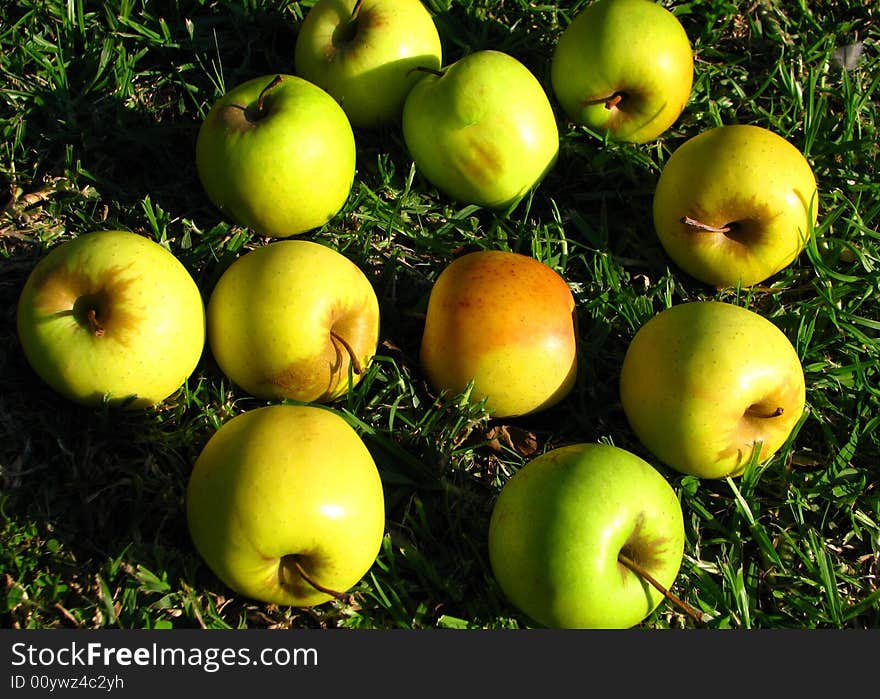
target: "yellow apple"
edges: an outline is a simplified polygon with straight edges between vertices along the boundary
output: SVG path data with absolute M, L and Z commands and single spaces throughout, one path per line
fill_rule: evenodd
M 201 292 L 189 272 L 173 253 L 158 243 L 139 234 L 119 229 L 85 233 L 57 245 L 34 267 L 21 292 L 17 310 L 18 335 L 25 356 L 38 375 L 52 388 L 70 400 L 92 407 L 105 401 L 128 408 L 142 408 L 154 405 L 174 393 L 194 371 L 202 355 L 205 339 L 205 311 Z
M 442 63 L 442 45 L 432 15 L 419 0 L 318 0 L 307 13 L 297 35 L 294 54 L 297 74 L 324 89 L 337 100 L 355 127 L 372 129 L 399 124 L 405 99 L 413 85 L 424 75 L 416 68 L 439 69 Z
M 657 138 L 675 122 L 683 111 L 691 94 L 694 69 L 693 54 L 688 35 L 676 16 L 660 4 L 651 0 L 596 0 L 581 10 L 559 37 L 551 61 L 551 83 L 559 104 L 572 122 L 606 133 L 616 140 L 635 143 L 643 143 Z
M 749 309 L 718 301 L 691 301 L 661 311 L 638 330 L 627 348 L 620 373 L 620 393 L 623 409 L 634 432 L 643 445 L 667 465 L 683 473 L 711 479 L 740 475 L 755 455 L 760 463 L 766 461 L 784 444 L 803 415 L 805 404 L 805 379 L 799 356 L 786 335 L 770 320 Z
M 653 221 L 660 241 L 672 261 L 692 277 L 718 288 L 755 285 L 767 279 L 794 261 L 804 247 L 818 218 L 818 196 L 816 179 L 809 163 L 799 149 L 778 134 L 757 125 L 727 125 L 712 128 L 693 137 L 677 148 L 663 166 L 653 197 Z
M 558 272 L 533 257 L 503 250 L 482 250 L 463 255 L 443 269 L 431 289 L 420 350 L 421 362 L 432 385 L 440 393 L 461 394 L 473 380 L 472 401 L 486 401 L 485 406 L 494 417 L 520 416 L 547 408 L 561 401 L 573 388 L 577 369 L 575 304 L 570 288 Z
M 359 383 L 365 369 L 376 352 L 379 332 L 379 303 L 370 281 L 355 263 L 333 248 L 306 239 L 274 241 L 246 252 L 223 271 L 209 298 L 207 306 L 207 335 L 209 347 L 219 367 L 233 382 L 253 396 L 269 400 L 289 398 L 305 402 L 331 402 Z
M 256 408 L 233 417 L 211 436 L 195 462 L 186 490 L 186 514 L 191 539 L 201 557 L 222 582 L 241 595 L 264 602 L 304 607 L 320 604 L 348 591 L 369 570 L 378 554 L 384 533 L 384 496 L 382 480 L 370 452 L 355 430 L 339 415 L 321 407 L 280 404 Z

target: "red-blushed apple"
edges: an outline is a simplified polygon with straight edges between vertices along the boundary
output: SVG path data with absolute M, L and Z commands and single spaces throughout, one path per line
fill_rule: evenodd
M 551 60 L 551 82 L 554 94 L 566 115 L 575 124 L 585 126 L 623 142 L 643 143 L 656 139 L 673 125 L 685 109 L 692 90 L 694 67 L 692 46 L 684 27 L 673 13 L 652 0 L 597 0 L 582 9 L 559 36 Z
M 402 127 L 405 143 L 418 170 L 444 194 L 459 202 L 497 209 L 515 206 L 524 196 L 537 187 L 556 162 L 559 148 L 559 137 L 555 115 L 542 85 L 527 67 L 511 55 L 494 50 L 480 50 L 467 55 L 436 73 L 427 73 L 411 90 L 404 104 Z
M 551 407 L 569 394 L 575 382 L 577 370 L 577 347 L 575 305 L 572 293 L 564 278 L 553 268 L 531 256 L 503 250 L 479 250 L 456 258 L 441 271 L 430 292 L 420 351 L 421 363 L 434 389 L 448 396 L 461 394 L 473 383 L 470 399 L 476 403 L 484 401 L 486 409 L 495 417 L 521 416 Z
M 104 402 L 133 409 L 154 406 L 178 390 L 195 369 L 201 357 L 205 341 L 205 311 L 200 289 L 184 265 L 168 248 L 140 234 L 122 230 L 103 230 L 81 234 L 56 245 L 32 270 L 20 294 L 17 310 L 17 332 L 25 357 L 42 380 L 60 394 L 73 401 L 95 408 Z
M 738 124 L 714 127 L 691 138 L 676 149 L 663 166 L 653 197 L 653 221 L 659 240 L 672 261 L 685 272 L 698 280 L 716 287 L 749 287 L 764 281 L 792 263 L 803 249 L 818 218 L 818 195 L 816 179 L 810 164 L 798 148 L 781 136 L 761 126 Z
M 442 64 L 442 44 L 432 16 L 420 0 L 319 0 L 307 13 L 297 35 L 295 50 L 296 73 L 324 89 L 337 100 L 355 127 L 371 129 L 399 124 L 405 99 L 413 85 L 423 76 L 416 68 L 438 70 Z
M 359 435 L 342 416 L 318 406 L 278 404 L 256 408 L 240 413 L 221 426 L 208 440 L 195 462 L 186 490 L 186 516 L 191 539 L 200 556 L 223 583 L 239 594 L 263 602 L 304 607 L 319 605 L 347 592 L 371 568 L 379 552 L 385 528 L 384 488 L 375 460 Z
M 355 177 L 356 147 L 352 127 L 344 111 L 326 91 L 298 76 L 282 74 L 256 77 L 233 87 L 212 106 L 200 127 L 196 143 L 196 165 L 199 178 L 210 201 L 231 220 L 264 236 L 282 238 L 300 234 L 324 225 L 338 213 L 347 201 Z
M 787 336 L 772 321 L 747 308 L 720 301 L 693 301 L 671 306 L 649 319 L 634 335 L 625 354 L 620 373 L 620 397 L 625 414 L 639 441 L 663 463 L 681 472 L 706 479 L 740 475 L 754 457 L 763 463 L 781 448 L 803 416 L 805 405 L 805 379 L 799 356 Z
M 685 541 L 682 509 L 675 490 L 658 470 L 636 455 L 619 447 L 598 443 L 580 443 L 555 448 L 526 463 L 503 486 L 493 506 L 488 531 L 488 551 L 493 575 L 507 599 L 535 623 L 549 628 L 629 628 L 643 621 L 662 601 L 680 571 Z
M 207 338 L 212 355 L 225 375 L 251 395 L 268 400 L 292 399 L 307 402 L 329 403 L 342 396 L 359 383 L 377 348 L 379 332 L 379 306 L 375 291 L 365 273 L 349 258 L 329 246 L 302 239 L 273 241 L 246 252 L 224 270 L 210 294 L 207 306 Z

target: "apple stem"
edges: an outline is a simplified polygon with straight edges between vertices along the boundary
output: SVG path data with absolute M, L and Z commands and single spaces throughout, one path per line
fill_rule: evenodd
M 696 609 L 670 591 L 658 582 L 646 569 L 621 552 L 618 555 L 618 561 L 633 572 L 646 580 L 666 598 L 681 609 L 697 623 L 701 623 L 707 620 L 708 616 Z
M 262 89 L 258 97 L 257 110 L 257 114 L 258 118 L 262 118 L 264 115 L 264 102 L 266 94 L 282 82 L 282 75 L 276 75 L 269 84 Z
M 729 232 L 732 226 L 728 225 L 721 227 L 715 227 L 692 218 L 688 216 L 684 216 L 681 220 L 681 222 L 691 227 L 708 232 L 725 233 Z
M 614 93 L 605 103 L 605 109 L 610 110 L 619 104 L 623 97 L 622 93 Z
M 326 587 L 318 583 L 307 574 L 299 562 L 296 558 L 290 558 L 292 563 L 297 572 L 302 578 L 307 583 L 317 590 L 326 594 L 328 594 L 337 599 L 341 599 L 345 598 L 345 594 Z
M 624 93 L 620 92 L 615 92 L 610 95 L 597 98 L 589 99 L 584 101 L 584 106 L 590 106 L 599 104 L 603 104 L 607 110 L 610 110 L 618 105 L 624 99 Z
M 363 367 L 351 345 L 343 338 L 331 330 L 330 333 L 331 338 L 337 341 L 345 349 L 349 356 L 353 372 L 358 375 L 362 374 L 364 370 Z
M 441 69 L 437 69 L 425 66 L 415 66 L 408 71 L 408 74 L 414 71 L 417 71 L 429 73 L 439 77 L 442 77 L 445 73 L 445 71 Z
M 357 0 L 352 10 L 351 17 L 352 21 L 356 20 L 361 6 L 362 4 L 362 0 Z
M 746 411 L 746 415 L 757 418 L 768 419 L 781 416 L 784 412 L 784 408 L 780 406 L 775 408 L 771 413 L 764 413 L 761 411 L 759 406 L 750 406 Z
M 105 333 L 105 329 L 100 323 L 97 318 L 97 314 L 95 309 L 89 309 L 87 313 L 87 317 L 91 331 L 95 337 L 102 337 Z

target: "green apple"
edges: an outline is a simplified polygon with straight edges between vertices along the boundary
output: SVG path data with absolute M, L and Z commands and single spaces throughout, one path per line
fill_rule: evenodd
M 623 142 L 642 143 L 655 139 L 667 130 L 681 115 L 691 95 L 694 69 L 693 52 L 687 33 L 675 15 L 653 0 L 597 0 L 580 11 L 560 35 L 551 58 L 551 82 L 553 91 L 564 112 L 573 123 L 590 128 Z
M 288 398 L 306 402 L 332 402 L 358 384 L 377 347 L 380 321 L 378 300 L 369 279 L 355 263 L 333 248 L 308 240 L 275 240 L 246 252 L 224 270 L 210 294 L 207 306 L 207 338 L 212 355 L 225 375 L 251 395 L 268 400 Z
M 17 332 L 25 357 L 42 380 L 61 395 L 82 405 L 97 406 L 107 401 L 115 406 L 142 408 L 154 406 L 178 390 L 195 369 L 201 357 L 205 341 L 205 311 L 201 293 L 190 273 L 173 253 L 155 241 L 123 229 L 88 232 L 60 243 L 36 264 L 21 290 L 17 310 Z
M 793 262 L 805 245 L 818 218 L 818 196 L 816 179 L 809 163 L 799 149 L 778 134 L 757 125 L 726 125 L 709 129 L 689 139 L 676 149 L 663 166 L 653 197 L 653 221 L 659 239 L 671 260 L 692 277 L 718 288 L 737 286 L 748 287 L 764 281 Z
M 664 595 L 640 573 L 644 571 L 665 590 L 673 584 L 681 566 L 685 540 L 682 509 L 674 489 L 658 470 L 635 454 L 612 445 L 583 443 L 557 447 L 529 461 L 505 483 L 493 506 L 488 531 L 488 549 L 492 573 L 509 602 L 535 622 L 548 628 L 629 628 L 643 621 L 664 599 Z
M 352 127 L 344 111 L 327 92 L 299 76 L 283 75 L 256 77 L 238 85 L 221 97 L 211 108 L 200 127 L 196 144 L 196 167 L 204 191 L 215 206 L 233 221 L 266 237 L 289 237 L 320 227 L 336 215 L 346 203 L 355 176 L 356 150 Z
M 372 455 L 356 431 L 341 416 L 317 406 L 282 404 L 259 407 L 237 415 L 220 427 L 207 441 L 193 466 L 186 492 L 186 515 L 191 539 L 200 556 L 223 583 L 239 594 L 263 602 L 302 607 L 315 606 L 347 592 L 370 569 L 378 554 L 384 533 L 384 487 Z
M 514 205 L 541 182 L 556 161 L 559 148 L 559 137 L 555 115 L 542 85 L 526 66 L 508 54 L 493 50 L 480 50 L 469 54 L 436 73 L 427 73 L 411 90 L 404 104 L 402 126 L 405 143 L 416 166 L 427 180 L 448 196 L 460 202 L 491 208 L 504 208 Z
M 419 0 L 319 0 L 307 13 L 298 32 L 295 47 L 295 65 L 297 74 L 324 89 L 338 101 L 354 127 L 371 129 L 400 123 L 404 100 L 412 87 L 424 75 L 415 68 L 439 69 L 443 63 L 441 41 L 431 14 Z
M 549 266 L 530 256 L 503 250 L 481 250 L 458 257 L 443 269 L 433 284 L 429 297 L 420 350 L 421 363 L 434 389 L 446 395 L 462 394 L 473 381 L 470 399 L 477 403 L 484 401 L 486 409 L 495 417 L 521 416 L 551 407 L 569 394 L 575 382 L 577 370 L 577 350 L 575 304 L 571 290 L 561 275 Z
M 740 475 L 755 455 L 759 462 L 765 462 L 785 443 L 802 416 L 805 406 L 805 379 L 799 356 L 785 334 L 770 320 L 746 308 L 719 301 L 691 301 L 664 309 L 639 328 L 627 348 L 620 372 L 620 399 L 627 418 L 639 441 L 661 461 L 680 472 L 710 479 Z

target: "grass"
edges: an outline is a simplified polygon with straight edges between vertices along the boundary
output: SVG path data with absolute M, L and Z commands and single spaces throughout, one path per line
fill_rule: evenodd
M 412 165 L 398 129 L 357 133 L 358 173 L 349 201 L 331 224 L 303 236 L 333 246 L 358 263 L 374 283 L 383 312 L 380 352 L 359 388 L 333 406 L 357 428 L 375 455 L 387 490 L 387 533 L 375 565 L 346 599 L 307 610 L 260 604 L 237 596 L 217 581 L 196 555 L 186 532 L 182 501 L 190 468 L 209 435 L 230 417 L 261 404 L 229 384 L 207 354 L 185 386 L 157 409 L 133 414 L 77 407 L 58 398 L 36 378 L 21 355 L 15 332 L 16 298 L 29 272 L 46 251 L 64 240 L 98 228 L 125 228 L 163 242 L 184 262 L 206 295 L 227 263 L 263 241 L 219 216 L 202 195 L 194 167 L 194 140 L 202 117 L 224 90 L 251 76 L 291 70 L 296 31 L 309 2 L 158 0 L 25 0 L 0 6 L 0 178 L 7 186 L 0 224 L 0 623 L 6 628 L 290 628 L 517 628 L 531 625 L 501 596 L 488 567 L 485 538 L 493 498 L 511 473 L 545 449 L 573 441 L 606 441 L 648 456 L 629 429 L 617 398 L 616 379 L 627 344 L 641 323 L 672 303 L 712 297 L 758 310 L 785 331 L 802 358 L 807 384 L 807 411 L 786 446 L 766 463 L 753 464 L 741 478 L 702 481 L 659 467 L 681 496 L 688 542 L 674 592 L 711 616 L 710 628 L 880 628 L 880 234 L 878 10 L 859 0 L 802 3 L 670 2 L 692 39 L 697 60 L 693 96 L 680 120 L 658 140 L 640 147 L 613 143 L 560 119 L 560 161 L 532 196 L 507 213 L 457 205 L 433 189 Z M 427 295 L 438 273 L 461 249 L 500 248 L 532 254 L 564 274 L 575 294 L 580 322 L 581 368 L 573 394 L 545 414 L 495 421 L 461 399 L 438 407 L 416 360 Z M 819 180 L 823 206 L 813 241 L 793 264 L 756 289 L 716 291 L 686 277 L 669 262 L 657 241 L 649 218 L 653 186 L 667 157 L 685 139 L 712 125 L 753 122 L 781 133 L 806 153 Z M 503 49 L 525 62 L 549 90 L 549 59 L 555 39 L 583 4 L 431 0 L 448 62 L 482 47 Z M 647 628 L 695 627 L 678 609 L 665 602 L 642 623 Z M 841 48 L 861 44 L 859 60 Z

